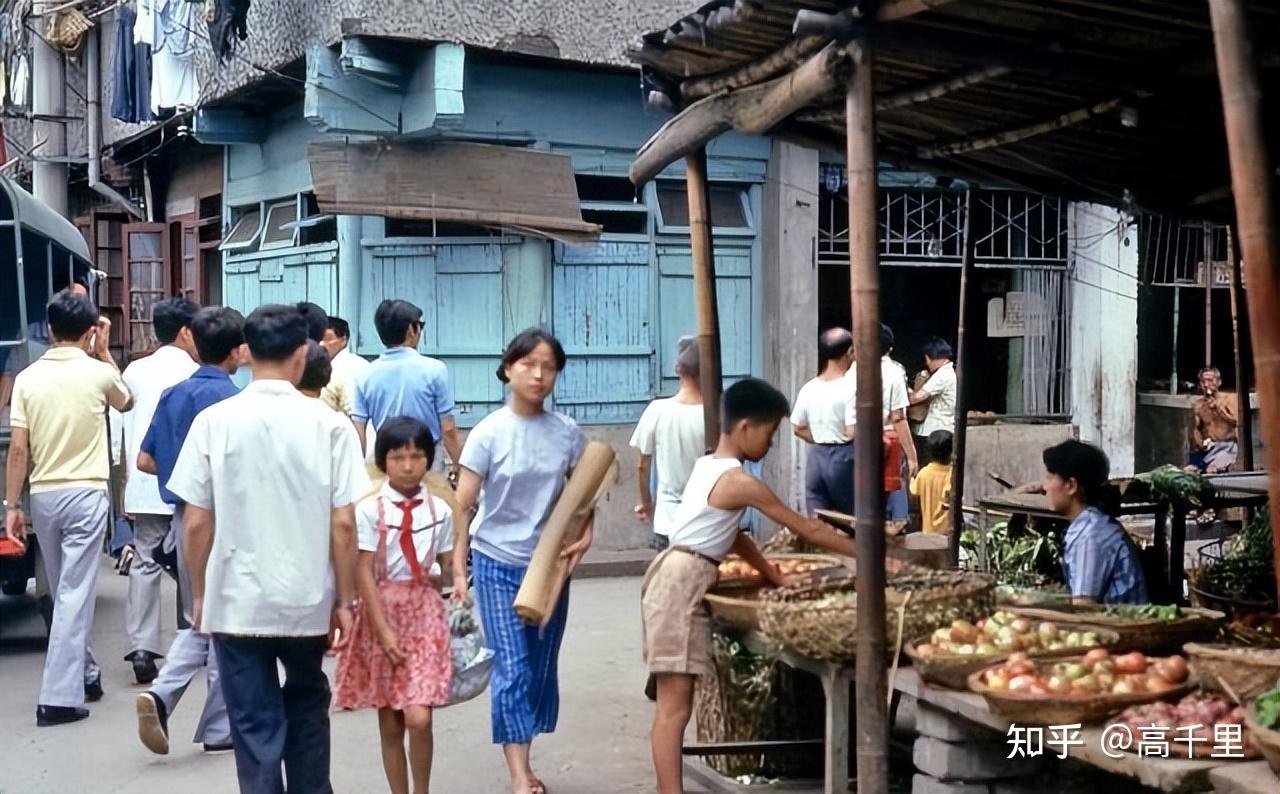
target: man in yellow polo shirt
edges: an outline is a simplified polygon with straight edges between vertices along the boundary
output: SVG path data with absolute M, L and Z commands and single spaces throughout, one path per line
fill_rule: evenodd
M 53 346 L 15 378 L 12 396 L 11 441 L 6 471 L 5 528 L 9 537 L 25 541 L 26 517 L 19 504 L 30 465 L 31 521 L 39 543 L 55 604 L 37 710 L 37 725 L 43 727 L 87 718 L 86 697 L 101 698 L 100 674 L 87 643 L 94 612 L 98 555 L 107 526 L 109 462 L 105 418 L 107 405 L 124 412 L 132 408 L 132 397 L 108 351 L 110 324 L 83 295 L 65 289 L 54 296 L 46 311 Z

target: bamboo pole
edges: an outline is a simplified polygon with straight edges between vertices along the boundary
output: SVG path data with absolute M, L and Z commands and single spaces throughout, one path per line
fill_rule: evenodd
M 855 679 L 857 689 L 856 728 L 857 794 L 885 794 L 888 783 L 887 745 L 889 733 L 886 695 L 885 562 L 882 409 L 878 252 L 877 162 L 875 139 L 875 113 L 871 51 L 866 40 L 853 44 L 854 72 L 847 91 L 846 106 L 851 300 L 857 364 L 855 452 L 855 502 L 858 572 L 856 587 L 858 605 Z
M 1257 387 L 1268 469 L 1271 473 L 1269 508 L 1272 527 L 1280 527 L 1280 446 L 1280 313 L 1274 309 L 1280 304 L 1280 280 L 1276 271 L 1280 263 L 1280 242 L 1275 225 L 1276 210 L 1271 189 L 1271 175 L 1261 114 L 1261 94 L 1242 0 L 1209 0 L 1218 75 L 1221 88 L 1233 194 L 1242 256 L 1251 295 L 1248 306 Z M 1275 567 L 1280 571 L 1280 530 L 1273 533 Z
M 972 187 L 965 190 L 964 209 L 963 243 L 959 292 L 959 317 L 956 340 L 956 353 L 954 366 L 956 378 L 954 409 L 956 417 L 953 432 L 953 462 L 950 502 L 951 534 L 949 541 L 950 564 L 955 568 L 959 564 L 960 535 L 964 527 L 963 506 L 967 433 L 967 402 L 964 389 L 967 360 L 966 321 L 968 289 L 974 266 L 974 241 L 972 231 Z
M 1204 357 L 1205 367 L 1215 366 L 1212 359 L 1212 309 L 1213 279 L 1212 256 L 1213 251 L 1212 234 L 1212 225 L 1205 221 L 1203 225 L 1203 250 L 1205 277 L 1204 309 L 1205 315 Z
M 688 200 L 694 288 L 700 364 L 700 380 L 703 398 L 705 441 L 708 452 L 718 444 L 720 434 L 721 372 L 721 350 L 719 330 L 715 267 L 713 249 L 705 147 L 700 147 L 686 158 L 686 187 Z
M 1239 451 L 1238 458 L 1240 470 L 1253 471 L 1253 444 L 1251 399 L 1243 355 L 1244 346 L 1248 343 L 1248 324 L 1241 324 L 1239 319 L 1242 308 L 1246 308 L 1240 269 L 1241 265 L 1234 243 L 1234 233 L 1228 226 L 1227 233 L 1228 260 L 1231 270 L 1231 284 L 1230 289 L 1234 363 L 1237 398 L 1237 440 Z

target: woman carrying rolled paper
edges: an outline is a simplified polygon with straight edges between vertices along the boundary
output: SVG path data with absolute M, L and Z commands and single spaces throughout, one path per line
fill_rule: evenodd
M 561 345 L 549 332 L 535 328 L 520 333 L 507 346 L 496 376 L 509 387 L 508 404 L 479 422 L 468 436 L 461 454 L 457 499 L 460 506 L 454 549 L 455 597 L 466 598 L 469 547 L 473 551 L 474 582 L 487 641 L 496 655 L 491 684 L 492 741 L 503 746 L 514 794 L 544 794 L 545 788 L 530 766 L 530 749 L 534 736 L 555 731 L 559 705 L 557 658 L 566 623 L 569 590 L 566 585 L 546 626 L 526 623 L 512 606 L 546 522 L 587 442 L 584 433 L 571 418 L 544 408 L 567 358 Z M 581 538 L 562 549 L 572 571 L 591 543 L 593 531 L 589 523 Z

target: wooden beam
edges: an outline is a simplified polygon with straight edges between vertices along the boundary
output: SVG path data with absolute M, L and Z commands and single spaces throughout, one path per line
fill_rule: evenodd
M 884 794 L 888 789 L 888 686 L 886 666 L 884 487 L 883 473 L 881 352 L 880 345 L 878 205 L 877 163 L 872 55 L 867 41 L 854 42 L 855 71 L 847 90 L 846 129 L 847 149 L 851 299 L 856 361 L 855 504 L 858 571 L 856 591 L 858 605 L 855 672 L 856 688 L 856 747 L 857 791 L 861 794 Z M 831 780 L 832 770 L 828 770 L 826 792 L 845 791 L 847 780 Z M 843 777 L 847 770 L 836 770 Z
M 1054 118 L 1028 126 L 1005 130 L 940 144 L 920 148 L 917 155 L 924 160 L 969 153 L 1007 145 L 1078 124 L 1119 107 L 1126 100 L 1117 97 L 1064 113 Z
M 964 528 L 963 512 L 967 437 L 967 401 L 964 391 L 968 361 L 967 329 L 966 318 L 968 307 L 967 299 L 974 267 L 974 249 L 972 187 L 965 190 L 958 316 L 954 369 L 956 378 L 954 402 L 955 422 L 953 430 L 953 466 L 949 509 L 951 524 L 951 531 L 948 548 L 951 566 L 958 567 L 959 562 L 960 538 Z
M 890 110 L 931 100 L 980 83 L 1006 75 L 1012 71 L 1009 67 L 1002 65 L 989 65 L 970 69 L 938 79 L 884 93 L 877 101 L 876 106 L 878 111 Z
M 706 450 L 709 454 L 718 444 L 721 430 L 720 413 L 722 382 L 722 368 L 715 269 L 705 148 L 701 148 L 686 157 L 686 190 L 689 209 L 689 222 L 700 366 L 700 383 L 702 391 Z
M 1276 215 L 1263 119 L 1261 90 L 1253 61 L 1244 4 L 1241 0 L 1208 0 L 1222 97 L 1231 176 L 1241 250 L 1249 293 L 1248 308 L 1264 447 L 1269 472 L 1280 473 L 1280 311 L 1280 280 L 1276 271 L 1280 261 L 1280 237 L 1275 224 Z M 1272 476 L 1269 497 L 1271 525 L 1280 528 L 1280 477 Z M 1280 570 L 1280 532 L 1273 532 L 1275 569 Z
M 881 0 L 876 18 L 882 22 L 904 19 L 923 12 L 938 9 L 954 0 Z
M 1253 448 L 1252 413 L 1249 387 L 1243 352 L 1248 343 L 1248 324 L 1240 322 L 1241 311 L 1247 311 L 1241 276 L 1241 265 L 1234 242 L 1234 231 L 1228 226 L 1227 233 L 1228 260 L 1231 270 L 1230 302 L 1233 339 L 1233 360 L 1237 397 L 1237 428 L 1238 460 L 1241 470 L 1253 471 Z
M 828 42 L 820 36 L 794 39 L 781 48 L 755 61 L 727 70 L 687 80 L 680 85 L 681 94 L 687 99 L 694 100 L 714 94 L 737 89 L 773 78 L 786 71 L 793 69 L 808 57 L 822 48 Z
M 845 82 L 851 67 L 850 56 L 845 46 L 832 43 L 790 73 L 767 82 L 728 93 L 709 96 L 696 102 L 663 124 L 639 150 L 630 168 L 630 177 L 637 186 L 649 181 L 671 163 L 694 152 L 718 135 L 732 129 L 751 135 L 763 134 L 813 101 L 834 91 Z

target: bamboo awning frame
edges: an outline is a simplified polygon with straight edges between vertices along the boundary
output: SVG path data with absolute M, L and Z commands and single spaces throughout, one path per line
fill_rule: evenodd
M 1211 155 L 1227 152 L 1233 205 L 1218 203 L 1216 212 L 1236 217 L 1245 279 L 1249 286 L 1248 314 L 1268 471 L 1280 472 L 1280 244 L 1277 231 L 1259 64 L 1274 65 L 1269 53 L 1256 57 L 1249 38 L 1270 42 L 1280 30 L 1280 10 L 1258 0 L 1153 0 L 1170 13 L 1084 0 L 1042 0 L 1040 12 L 1017 11 L 1003 0 L 870 0 L 830 5 L 829 14 L 783 0 L 716 0 L 664 31 L 647 35 L 631 57 L 644 66 L 648 105 L 678 110 L 638 151 L 629 174 L 640 185 L 683 156 L 688 173 L 695 293 L 704 366 L 720 362 L 714 294 L 715 268 L 706 199 L 705 146 L 725 131 L 772 135 L 845 153 L 849 176 L 851 299 L 856 358 L 878 360 L 879 309 L 876 164 L 882 159 L 971 180 L 1002 182 L 1062 196 L 1127 206 L 1134 202 L 1125 178 L 1154 202 L 1185 208 L 1206 195 L 1206 180 L 1227 181 L 1228 169 Z M 883 502 L 879 497 L 883 458 L 879 433 L 854 437 L 859 619 L 855 681 L 862 693 L 883 693 L 887 683 L 885 664 Z M 888 715 L 884 696 L 857 697 L 857 789 L 860 794 L 887 792 Z M 1034 29 L 1041 45 L 982 32 L 982 11 L 998 16 L 994 25 L 1079 19 L 1083 9 L 1095 10 L 1096 37 L 1128 60 L 1126 69 L 1089 49 L 1063 46 L 1068 30 Z M 1197 147 L 1206 164 L 1177 190 L 1169 186 L 1169 150 L 1152 148 L 1149 136 L 1125 132 L 1141 127 L 1145 107 L 1176 143 Z M 966 129 L 956 123 L 968 93 L 970 124 L 993 124 L 971 104 L 1055 96 L 1056 106 L 1031 108 L 1040 118 L 1001 119 L 1004 128 Z M 879 367 L 858 367 L 856 408 L 859 427 L 879 426 L 881 407 Z M 922 77 L 903 52 L 926 55 L 960 61 Z M 1169 112 L 1169 98 L 1199 111 L 1199 124 L 1185 123 Z M 1271 525 L 1280 528 L 1280 479 L 1272 478 Z M 704 383 L 705 405 L 718 405 L 720 383 Z M 1054 166 L 1064 155 L 1081 160 L 1078 175 Z M 906 131 L 898 116 L 879 120 L 876 116 L 907 111 L 918 129 Z M 844 786 L 835 770 L 826 770 L 826 792 Z M 708 444 L 718 427 L 707 410 Z M 888 66 L 875 70 L 879 52 L 888 52 Z M 1280 570 L 1280 531 L 1275 534 L 1275 563 Z M 957 422 L 957 448 L 963 450 L 963 421 Z M 1147 17 L 1148 36 L 1133 18 Z M 1115 174 L 1118 156 L 1132 161 Z M 1176 49 L 1177 62 L 1159 60 Z M 1051 152 L 1050 164 L 1035 156 Z

